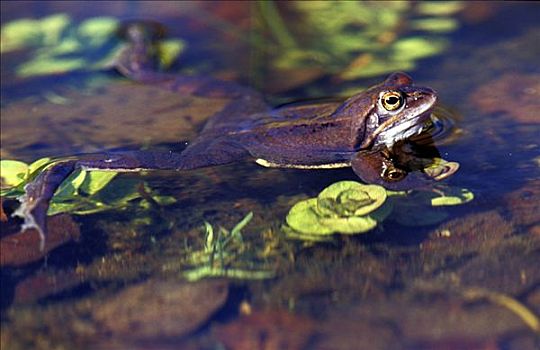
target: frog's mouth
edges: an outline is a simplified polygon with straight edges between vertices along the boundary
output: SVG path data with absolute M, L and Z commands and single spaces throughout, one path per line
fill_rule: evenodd
M 389 123 L 390 125 L 384 123 L 380 125 L 381 130 L 377 133 L 376 129 L 376 136 L 374 142 L 374 146 L 382 145 L 383 144 L 390 148 L 399 141 L 404 140 L 421 133 L 424 129 L 427 120 L 429 120 L 431 114 L 431 110 L 426 111 L 426 112 L 409 119 L 397 121 L 393 123 Z M 392 121 L 390 120 L 386 122 Z

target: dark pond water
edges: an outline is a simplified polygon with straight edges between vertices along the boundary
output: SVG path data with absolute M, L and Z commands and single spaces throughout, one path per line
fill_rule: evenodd
M 171 171 L 121 174 L 100 191 L 56 200 L 56 216 L 49 218 L 49 237 L 42 253 L 36 231 L 19 232 L 21 222 L 11 217 L 1 225 L 1 349 L 125 348 L 144 349 L 539 349 L 540 307 L 540 115 L 540 11 L 539 2 L 127 2 L 1 2 L 1 159 L 30 163 L 38 159 L 109 150 L 182 150 L 197 134 L 206 121 L 230 100 L 187 95 L 133 82 L 115 72 L 110 63 L 123 46 L 115 30 L 124 21 L 139 19 L 158 21 L 168 29 L 161 64 L 177 74 L 211 76 L 255 87 L 272 104 L 349 96 L 382 80 L 393 71 L 407 71 L 419 85 L 432 87 L 439 95 L 438 117 L 452 119 L 453 129 L 437 145 L 441 158 L 461 164 L 458 172 L 432 190 L 432 194 L 466 190 L 475 197 L 467 203 L 434 207 L 415 192 L 386 200 L 394 205 L 390 213 L 364 234 L 325 236 L 324 243 L 291 239 L 284 224 L 291 207 L 339 181 L 359 181 L 351 169 L 323 170 L 265 169 L 249 162 L 179 173 Z M 8 216 L 17 208 L 17 202 L 8 198 L 1 202 Z M 244 219 L 248 225 L 232 229 Z

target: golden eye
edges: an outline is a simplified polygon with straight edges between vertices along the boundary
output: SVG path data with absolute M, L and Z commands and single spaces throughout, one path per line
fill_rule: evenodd
M 386 92 L 382 95 L 381 100 L 382 105 L 385 109 L 389 111 L 393 111 L 398 109 L 403 105 L 404 101 L 403 97 L 400 92 L 394 91 L 388 91 L 390 92 Z
M 394 167 L 390 167 L 390 168 L 385 169 L 382 174 L 382 176 L 385 180 L 390 182 L 399 181 L 403 179 L 407 174 L 406 172 L 400 169 Z

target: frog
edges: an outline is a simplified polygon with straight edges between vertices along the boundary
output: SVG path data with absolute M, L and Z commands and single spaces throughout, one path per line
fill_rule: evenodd
M 146 84 L 186 95 L 220 98 L 230 101 L 218 112 L 209 118 L 197 137 L 181 152 L 144 150 L 130 151 L 108 151 L 58 158 L 25 186 L 25 194 L 20 198 L 21 204 L 16 214 L 25 219 L 24 228 L 36 228 L 43 243 L 46 237 L 46 221 L 49 202 L 60 184 L 77 169 L 123 172 L 138 172 L 144 170 L 164 170 L 187 171 L 206 167 L 223 165 L 249 159 L 262 166 L 272 168 L 317 169 L 332 169 L 348 167 L 364 182 L 381 185 L 389 190 L 400 190 L 424 187 L 447 178 L 458 170 L 459 163 L 441 161 L 432 142 L 415 142 L 415 138 L 425 134 L 438 96 L 432 88 L 416 85 L 408 74 L 401 72 L 392 73 L 382 82 L 345 99 L 330 100 L 288 104 L 274 108 L 267 103 L 263 95 L 252 88 L 235 83 L 202 76 L 186 76 L 158 70 L 159 42 L 164 36 L 164 28 L 158 24 L 138 21 L 126 23 L 118 33 L 128 44 L 114 63 L 116 71 L 137 83 Z

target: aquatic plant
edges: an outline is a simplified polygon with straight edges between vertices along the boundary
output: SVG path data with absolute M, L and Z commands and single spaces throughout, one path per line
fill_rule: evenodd
M 340 181 L 326 188 L 315 198 L 302 201 L 294 205 L 289 212 L 286 218 L 287 225 L 292 230 L 287 230 L 288 237 L 293 237 L 319 240 L 321 236 L 330 235 L 334 233 L 353 234 L 366 232 L 374 228 L 388 213 L 388 207 L 381 208 L 387 197 L 385 189 L 381 186 L 375 185 L 367 185 L 352 181 Z
M 304 69 L 309 66 L 323 67 L 325 73 L 336 74 L 341 78 L 347 80 L 380 75 L 399 70 L 413 70 L 420 59 L 442 53 L 447 46 L 447 40 L 443 35 L 459 28 L 459 23 L 453 16 L 462 9 L 463 4 L 455 1 L 429 1 L 416 4 L 406 1 L 359 2 L 347 1 L 332 2 L 318 1 L 299 1 L 287 5 L 290 12 L 294 13 L 297 18 L 294 22 L 285 21 L 281 16 L 286 16 L 287 12 L 281 14 L 271 2 L 261 2 L 258 7 L 263 21 L 276 42 L 274 67 L 280 70 Z
M 80 23 L 76 23 L 66 14 L 56 14 L 39 19 L 18 19 L 4 24 L 1 29 L 0 50 L 2 54 L 19 50 L 32 50 L 29 60 L 21 62 L 15 70 L 18 77 L 27 77 L 63 73 L 76 70 L 90 71 L 103 69 L 110 65 L 124 46 L 115 34 L 119 25 L 119 21 L 112 17 L 95 17 L 87 19 Z M 165 67 L 169 66 L 183 50 L 185 43 L 179 39 L 168 39 L 163 41 L 160 47 L 160 54 L 161 64 Z
M 449 214 L 437 207 L 463 204 L 471 201 L 474 197 L 473 193 L 466 189 L 446 188 L 445 192 L 437 191 L 388 191 L 377 185 L 367 185 L 352 181 L 342 181 L 333 184 L 326 188 L 317 197 L 298 202 L 291 208 L 286 218 L 286 225 L 282 228 L 287 237 L 309 241 L 329 240 L 331 235 L 335 233 L 346 234 L 355 234 L 367 232 L 375 228 L 377 224 L 386 219 L 393 220 L 403 225 L 416 226 L 435 224 L 445 219 Z
M 114 188 L 106 186 L 119 174 L 113 171 L 87 171 L 80 169 L 69 176 L 60 186 L 51 200 L 48 215 L 54 215 L 62 213 L 85 215 L 110 210 L 124 209 L 139 199 L 138 205 L 142 208 L 147 208 L 151 205 L 143 196 L 141 189 L 145 192 L 145 198 L 151 198 L 156 203 L 163 205 L 173 204 L 176 200 L 172 197 L 158 195 L 151 190 L 148 185 L 137 180 L 126 180 L 115 182 Z M 25 193 L 24 186 L 37 176 L 41 171 L 58 161 L 50 158 L 42 158 L 29 165 L 23 162 L 12 160 L 0 160 L 0 172 L 2 180 L 2 186 L 0 193 L 1 198 L 17 198 Z
M 194 281 L 209 277 L 225 277 L 243 279 L 265 279 L 275 277 L 275 271 L 271 269 L 262 262 L 256 256 L 256 249 L 246 249 L 249 247 L 244 240 L 241 232 L 244 228 L 251 220 L 254 214 L 250 212 L 229 231 L 220 225 L 216 231 L 211 224 L 207 222 L 204 223 L 205 231 L 205 243 L 202 249 L 191 252 L 186 258 L 185 263 L 191 267 L 181 273 L 183 277 L 190 281 Z

